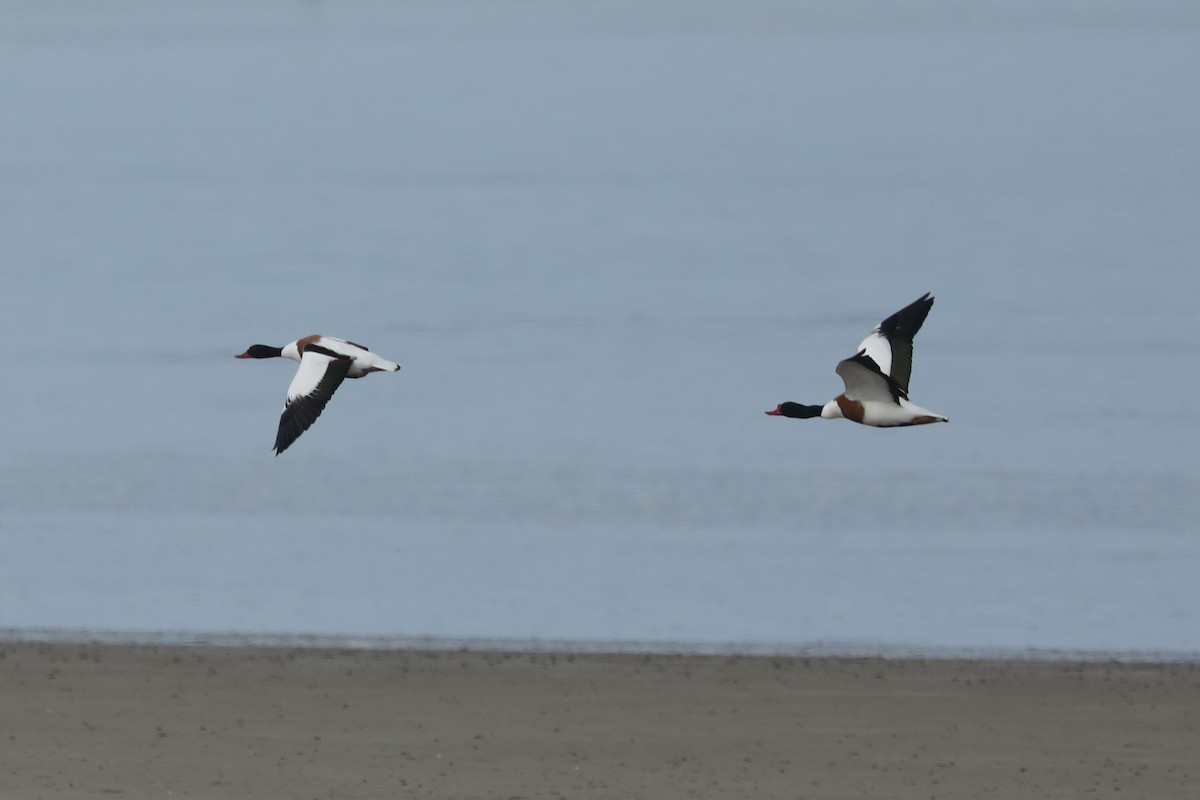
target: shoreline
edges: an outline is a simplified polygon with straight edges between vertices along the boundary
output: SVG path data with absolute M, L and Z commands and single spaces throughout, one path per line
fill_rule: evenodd
M 13 796 L 69 798 L 182 796 L 248 798 L 600 798 L 857 798 L 872 796 L 908 799 L 1026 796 L 1074 798 L 1093 791 L 1159 798 L 1191 797 L 1200 776 L 1200 664 L 1146 663 L 447 650 L 405 650 L 24 642 L 0 643 L 0 786 Z
M 769 657 L 802 658 L 967 661 L 1023 661 L 1065 663 L 1200 664 L 1200 651 L 1181 650 L 1081 649 L 1031 647 L 986 647 L 815 641 L 806 643 L 738 642 L 712 642 L 669 640 L 610 640 L 485 637 L 447 637 L 427 635 L 367 635 L 215 632 L 211 631 L 135 631 L 70 628 L 0 628 L 0 645 L 29 643 L 140 646 L 394 651 L 571 653 L 601 655 L 608 654 Z

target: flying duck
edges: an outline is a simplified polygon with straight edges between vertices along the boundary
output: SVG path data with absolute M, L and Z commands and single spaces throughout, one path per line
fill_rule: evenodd
M 367 347 L 342 339 L 313 334 L 294 341 L 282 347 L 258 344 L 252 346 L 245 352 L 234 357 L 241 359 L 252 358 L 259 359 L 283 357 L 298 361 L 300 365 L 288 388 L 285 404 L 280 420 L 274 450 L 278 456 L 315 422 L 336 390 L 345 378 L 360 378 L 372 372 L 400 370 L 400 365 L 370 352 Z
M 950 421 L 946 417 L 913 404 L 908 400 L 908 388 L 912 365 L 913 341 L 933 305 L 934 298 L 928 292 L 911 304 L 885 319 L 861 342 L 857 354 L 840 362 L 835 369 L 844 381 L 845 392 L 823 405 L 807 405 L 786 401 L 765 414 L 804 419 L 818 417 L 829 419 L 843 418 L 874 427 L 898 427 Z

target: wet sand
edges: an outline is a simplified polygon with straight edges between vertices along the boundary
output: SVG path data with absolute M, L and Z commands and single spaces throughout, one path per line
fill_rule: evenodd
M 530 798 L 921 798 L 1191 798 L 1200 796 L 1200 665 L 1055 662 L 575 654 L 1 643 L 0 648 L 0 796 L 27 798 Z

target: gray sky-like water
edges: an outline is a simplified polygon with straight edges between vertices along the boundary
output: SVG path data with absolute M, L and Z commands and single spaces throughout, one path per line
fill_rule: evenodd
M 81 3 L 12 5 L 0 21 L 0 326 L 9 354 L 0 455 L 0 628 L 537 639 L 1200 651 L 1200 465 L 1195 446 L 1199 142 L 1200 14 L 1183 2 L 791 4 L 750 3 Z M 764 417 L 782 399 L 824 403 L 841 389 L 833 368 L 880 319 L 929 290 L 938 300 L 917 342 L 912 399 L 951 418 L 951 424 L 899 431 Z M 312 331 L 354 339 L 404 364 L 404 371 L 345 384 L 317 425 L 280 459 L 269 452 L 293 363 L 234 361 L 250 343 L 282 344 Z

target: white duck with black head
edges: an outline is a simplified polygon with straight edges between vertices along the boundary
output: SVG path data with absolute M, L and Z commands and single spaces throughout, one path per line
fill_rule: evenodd
M 844 392 L 823 405 L 809 405 L 793 402 L 784 402 L 765 414 L 802 419 L 814 418 L 835 419 L 842 418 L 873 427 L 895 427 L 920 425 L 949 421 L 947 417 L 914 404 L 909 400 L 908 393 L 912 368 L 913 340 L 932 308 L 934 298 L 927 293 L 911 304 L 883 320 L 860 344 L 857 354 L 840 362 L 835 369 L 844 382 Z
M 291 446 L 316 420 L 345 378 L 357 379 L 374 372 L 400 370 L 401 366 L 370 351 L 367 347 L 342 339 L 313 334 L 279 347 L 257 343 L 235 358 L 242 359 L 261 359 L 282 357 L 297 361 L 300 365 L 288 388 L 284 408 L 280 418 L 274 450 L 277 456 Z

